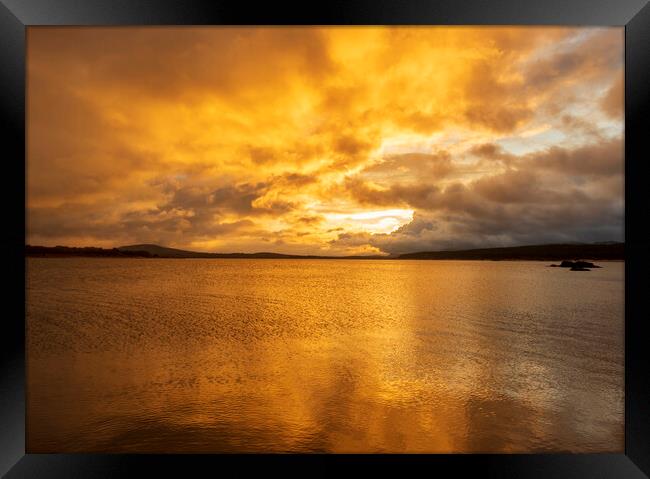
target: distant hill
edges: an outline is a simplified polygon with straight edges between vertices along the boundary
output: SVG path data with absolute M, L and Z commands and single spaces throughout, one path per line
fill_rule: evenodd
M 158 257 L 173 258 L 246 258 L 269 259 L 287 259 L 296 258 L 311 259 L 334 258 L 361 259 L 376 259 L 385 257 L 379 255 L 369 256 L 357 256 L 335 257 L 312 255 L 292 255 L 268 252 L 246 253 L 216 253 L 198 252 L 169 248 L 153 244 L 137 244 L 139 245 L 120 246 L 117 250 L 130 252 L 143 251 Z
M 624 243 L 606 242 L 608 243 L 580 244 L 555 244 L 494 248 L 490 248 L 450 251 L 421 252 L 402 254 L 397 259 L 422 259 L 437 260 L 446 259 L 469 260 L 542 260 L 546 261 L 563 260 L 624 260 Z
M 116 248 L 120 251 L 125 252 L 145 251 L 153 256 L 169 258 L 205 258 L 212 257 L 211 253 L 194 252 L 160 246 L 155 244 L 138 244 L 134 245 L 123 246 Z
M 152 254 L 145 251 L 121 251 L 116 248 L 110 249 L 106 249 L 95 247 L 73 247 L 59 246 L 51 247 L 26 245 L 25 250 L 26 256 L 39 257 L 69 257 L 73 256 L 78 257 L 152 257 Z

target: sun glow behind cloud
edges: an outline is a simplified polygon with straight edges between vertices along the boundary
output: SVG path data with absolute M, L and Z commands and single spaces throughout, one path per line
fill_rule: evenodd
M 306 254 L 357 254 L 562 241 L 622 240 L 623 210 L 622 88 L 623 29 L 617 28 L 467 27 L 106 28 L 32 27 L 28 28 L 28 243 L 113 246 L 144 242 L 211 251 L 271 251 Z
M 323 215 L 326 221 L 333 227 L 343 227 L 346 231 L 353 230 L 370 233 L 390 233 L 402 226 L 412 221 L 414 210 L 402 209 L 389 209 L 391 210 L 369 211 L 364 211 L 356 213 L 327 213 Z

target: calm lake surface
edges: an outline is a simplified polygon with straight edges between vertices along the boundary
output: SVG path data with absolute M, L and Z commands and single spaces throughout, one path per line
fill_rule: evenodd
M 27 259 L 27 452 L 544 452 L 623 452 L 624 441 L 624 262 L 606 262 L 591 272 L 572 272 L 540 262 L 316 260 L 31 258 Z

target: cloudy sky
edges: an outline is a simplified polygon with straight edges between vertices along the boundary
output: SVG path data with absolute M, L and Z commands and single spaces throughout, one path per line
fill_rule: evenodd
M 230 252 L 269 251 L 302 254 L 368 254 L 558 242 L 623 240 L 623 28 L 472 27 L 238 28 L 73 28 L 29 27 L 28 34 L 27 242 L 31 244 L 111 247 L 144 242 L 203 251 Z

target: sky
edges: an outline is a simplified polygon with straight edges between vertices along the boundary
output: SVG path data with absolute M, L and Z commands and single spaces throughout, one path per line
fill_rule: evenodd
M 623 28 L 468 27 L 29 27 L 27 35 L 27 244 L 114 247 L 141 242 L 211 252 L 262 252 L 335 255 L 376 254 L 565 242 L 623 241 L 624 205 Z

